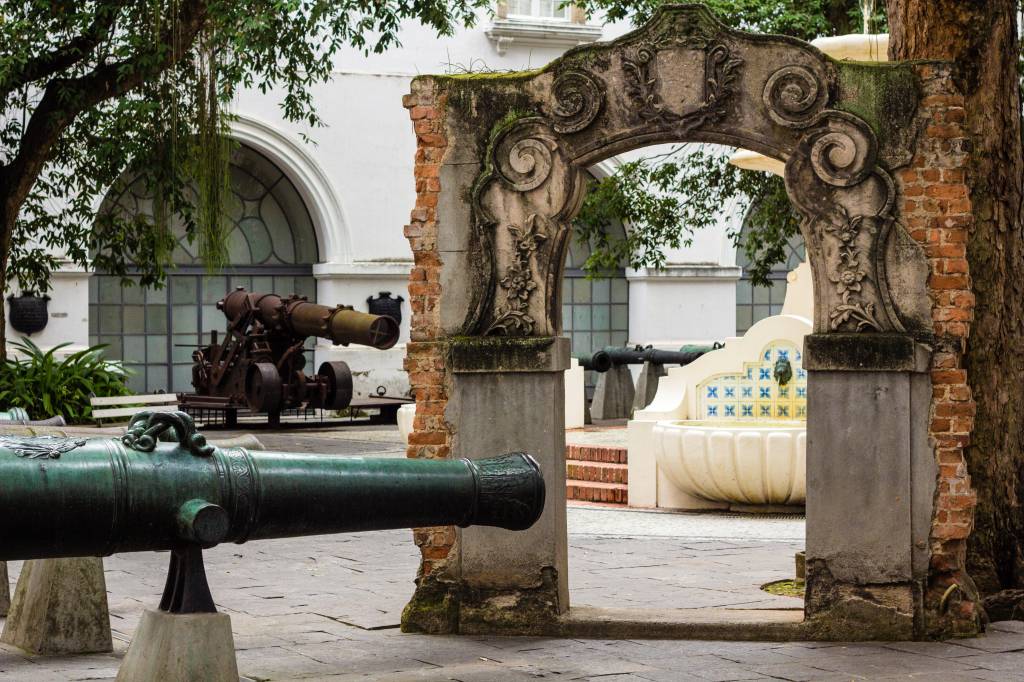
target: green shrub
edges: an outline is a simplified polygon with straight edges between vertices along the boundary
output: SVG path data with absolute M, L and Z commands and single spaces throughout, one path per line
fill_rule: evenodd
M 10 344 L 20 357 L 9 356 L 0 367 L 0 411 L 22 406 L 33 419 L 42 419 L 61 414 L 70 423 L 86 422 L 91 416 L 90 398 L 128 395 L 132 394 L 125 384 L 127 371 L 120 362 L 106 360 L 103 355 L 104 344 L 70 354 L 62 360 L 55 357 L 56 352 L 70 344 L 61 344 L 45 352 L 27 338 Z

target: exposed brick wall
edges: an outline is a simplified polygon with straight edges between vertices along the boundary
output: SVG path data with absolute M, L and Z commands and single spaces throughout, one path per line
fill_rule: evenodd
M 970 331 L 975 302 L 966 253 L 968 234 L 973 222 L 965 170 L 971 145 L 962 126 L 964 119 L 963 98 L 954 86 L 947 67 L 924 65 L 917 68 L 924 89 L 918 112 L 920 127 L 916 155 L 910 167 L 897 173 L 902 222 L 925 251 L 930 263 L 929 286 L 936 344 L 931 371 L 933 387 L 930 430 L 939 469 L 939 476 L 931 534 L 932 576 L 926 598 L 933 609 L 946 588 L 955 581 L 963 585 L 966 540 L 972 529 L 976 498 L 967 469 L 963 450 L 969 443 L 974 424 L 975 406 L 963 364 L 965 345 Z M 968 599 L 959 603 L 957 616 L 968 620 L 974 617 L 975 605 Z
M 425 78 L 413 80 L 411 94 L 404 96 L 403 104 L 409 111 L 418 142 L 414 168 L 417 198 L 405 231 L 414 255 L 414 266 L 410 273 L 411 336 L 404 364 L 416 402 L 416 413 L 406 455 L 415 458 L 442 458 L 450 456 L 451 426 L 443 419 L 448 396 L 440 319 L 441 271 L 442 263 L 437 248 L 437 208 L 440 189 L 440 167 L 448 146 L 443 123 L 444 95 L 439 96 L 431 79 Z M 455 542 L 455 531 L 451 526 L 415 529 L 414 538 L 422 553 L 421 575 L 427 575 L 443 564 Z

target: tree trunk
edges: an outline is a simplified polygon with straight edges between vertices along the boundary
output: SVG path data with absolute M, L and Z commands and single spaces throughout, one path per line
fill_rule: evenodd
M 1021 135 L 1021 107 L 1017 67 L 1019 48 L 1016 20 L 1017 0 L 887 0 L 892 60 L 935 59 L 954 61 L 965 102 L 965 124 L 973 145 L 969 175 L 974 224 L 968 237 L 967 256 L 976 303 L 975 316 L 965 350 L 964 366 L 977 408 L 973 436 L 965 454 L 972 483 L 978 494 L 974 530 L 967 542 L 967 569 L 983 594 L 1024 586 L 1024 357 L 1024 237 L 1022 233 L 1022 184 L 1024 180 Z

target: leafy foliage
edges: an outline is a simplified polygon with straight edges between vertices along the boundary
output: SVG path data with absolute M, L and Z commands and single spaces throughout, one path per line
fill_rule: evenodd
M 785 261 L 787 243 L 799 230 L 798 218 L 789 201 L 782 178 L 763 172 L 742 170 L 727 163 L 728 154 L 696 145 L 680 145 L 667 152 L 622 164 L 612 176 L 593 182 L 576 225 L 576 237 L 596 246 L 584 269 L 593 276 L 617 263 L 628 263 L 632 268 L 665 266 L 664 249 L 689 245 L 696 231 L 719 224 L 725 217 L 723 209 L 729 207 L 743 215 L 749 230 L 741 237 L 739 230 L 728 233 L 735 243 L 744 250 L 751 264 L 748 272 L 756 285 L 771 285 L 768 276 L 774 264 Z M 703 0 L 725 24 L 746 30 L 782 34 L 809 40 L 817 36 L 847 33 L 860 30 L 863 22 L 861 0 Z M 608 20 L 628 19 L 637 25 L 649 19 L 662 0 L 579 0 L 575 3 L 591 13 L 602 11 Z M 884 31 L 884 18 L 869 0 L 865 0 L 869 26 Z M 608 237 L 607 227 L 617 219 L 629 225 L 625 238 Z
M 753 264 L 750 273 L 756 284 L 767 283 L 772 264 L 785 260 L 787 242 L 798 232 L 799 226 L 781 178 L 767 173 L 742 171 L 728 163 L 727 155 L 682 144 L 668 153 L 624 163 L 608 178 L 593 181 L 575 226 L 577 239 L 591 244 L 594 250 L 583 268 L 596 276 L 623 262 L 634 268 L 647 266 L 659 268 L 665 265 L 665 249 L 691 245 L 694 232 L 717 224 L 724 219 L 724 207 L 746 216 L 746 223 L 756 226 L 741 244 Z M 621 239 L 612 237 L 608 226 L 615 218 L 632 226 Z M 728 235 L 738 242 L 740 235 L 737 231 Z
M 0 0 L 0 195 L 0 285 L 12 276 L 24 291 L 46 292 L 50 270 L 57 265 L 56 253 L 78 263 L 125 276 L 129 267 L 138 266 L 143 286 L 161 284 L 175 243 L 167 221 L 181 220 L 190 241 L 197 240 L 205 262 L 214 266 L 225 259 L 221 209 L 226 198 L 229 106 L 241 87 L 278 95 L 283 118 L 313 129 L 323 124 L 313 104 L 311 87 L 329 80 L 337 56 L 346 48 L 379 53 L 396 44 L 401 21 L 415 19 L 444 35 L 475 20 L 477 8 L 490 5 L 488 0 L 85 0 Z M 151 218 L 114 210 L 95 215 L 100 200 L 125 172 L 142 177 L 154 203 Z
M 125 385 L 126 371 L 120 363 L 105 360 L 103 354 L 104 345 L 98 345 L 70 354 L 62 360 L 55 355 L 68 344 L 61 344 L 45 352 L 28 339 L 18 342 L 10 342 L 19 357 L 9 357 L 0 364 L 0 409 L 6 410 L 15 407 L 23 407 L 33 419 L 41 419 L 60 414 L 70 423 L 86 421 L 91 416 L 90 398 L 128 395 L 132 392 Z

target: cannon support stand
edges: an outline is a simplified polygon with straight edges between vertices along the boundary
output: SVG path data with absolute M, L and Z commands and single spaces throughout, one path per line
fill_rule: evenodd
M 27 560 L 23 565 L 1 639 L 5 643 L 36 654 L 51 655 L 93 653 L 113 651 L 103 563 L 100 557 L 77 557 L 70 558 Z
M 195 543 L 183 543 L 172 551 L 166 584 L 159 609 L 145 611 L 116 678 L 120 682 L 149 682 L 156 679 L 165 682 L 190 682 L 196 680 L 212 682 L 236 682 L 239 678 L 229 615 L 217 612 L 209 589 L 202 557 L 202 547 Z

